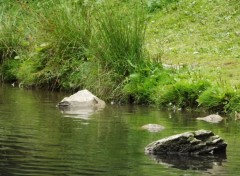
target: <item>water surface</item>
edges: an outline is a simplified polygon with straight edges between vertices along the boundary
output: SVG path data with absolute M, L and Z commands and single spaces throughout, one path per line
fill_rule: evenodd
M 24 90 L 4 85 L 0 89 L 0 176 L 22 175 L 51 176 L 57 175 L 60 176 L 98 175 L 105 176 L 152 176 L 156 175 L 177 176 L 207 175 L 228 176 L 240 174 L 240 122 L 229 119 L 226 119 L 218 124 L 212 124 L 202 121 L 198 121 L 194 118 L 205 114 L 189 112 L 175 112 L 163 111 L 153 108 L 141 106 L 127 106 L 109 105 L 103 110 L 99 112 L 90 112 L 87 114 L 64 114 L 56 108 L 56 104 L 65 96 L 69 96 L 68 94 L 53 92 Z M 163 156 L 159 158 L 148 156 L 144 154 L 144 147 L 154 141 L 175 134 L 198 129 L 212 130 L 216 134 L 220 135 L 228 144 L 226 158 L 202 157 L 188 158 L 190 157 L 175 157 Z M 150 133 L 141 129 L 141 126 L 150 123 L 155 123 L 163 125 L 166 129 L 159 133 Z

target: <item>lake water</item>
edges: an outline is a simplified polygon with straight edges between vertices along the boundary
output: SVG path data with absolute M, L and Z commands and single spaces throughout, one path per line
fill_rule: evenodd
M 223 176 L 240 175 L 240 121 L 235 121 L 231 119 L 226 119 L 218 124 L 212 124 L 202 121 L 198 121 L 194 118 L 205 114 L 189 112 L 178 112 L 162 111 L 157 109 L 141 106 L 127 106 L 109 105 L 103 110 L 98 112 L 85 114 L 65 114 L 61 112 L 56 108 L 56 104 L 64 97 L 70 95 L 62 93 L 20 89 L 5 85 L 0 88 L 0 175 L 3 176 L 19 175 L 24 176 L 77 176 L 81 175 L 92 176 L 98 175 L 105 176 L 153 176 L 157 175 L 176 176 L 209 175 Z M 145 146 L 154 141 L 175 134 L 199 129 L 211 130 L 216 134 L 222 137 L 228 144 L 226 158 L 202 157 L 193 158 L 176 156 L 174 157 L 166 156 L 158 158 L 153 158 L 145 155 L 144 150 Z M 158 133 L 152 133 L 142 130 L 141 126 L 150 123 L 155 123 L 163 125 L 166 129 Z

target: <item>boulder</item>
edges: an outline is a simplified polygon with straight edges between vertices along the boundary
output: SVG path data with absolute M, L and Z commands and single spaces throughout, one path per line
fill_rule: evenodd
M 219 115 L 215 114 L 210 114 L 212 115 L 209 115 L 205 117 L 198 117 L 197 120 L 201 120 L 212 123 L 218 123 L 224 119 Z
M 145 153 L 150 154 L 174 154 L 193 155 L 202 155 L 209 154 L 226 153 L 226 149 L 227 145 L 222 138 L 221 138 L 213 133 L 213 132 L 205 130 L 200 130 L 192 132 L 187 132 L 180 134 L 175 135 L 156 141 L 149 144 L 145 149 Z
M 92 114 L 96 111 L 104 108 L 105 106 L 105 102 L 97 97 L 87 90 L 86 89 L 84 90 L 78 91 L 78 92 L 68 97 L 66 97 L 56 105 L 64 114 L 72 115 L 75 117 L 87 117 Z
M 88 107 L 95 108 L 104 108 L 105 106 L 105 102 L 94 95 L 90 92 L 88 90 L 84 89 L 84 90 L 79 91 L 76 93 L 68 97 L 66 97 L 60 102 L 59 102 L 57 106 L 60 107 L 73 107 L 90 108 Z
M 150 132 L 159 132 L 165 129 L 165 127 L 157 124 L 146 124 L 148 125 L 143 125 L 141 128 Z

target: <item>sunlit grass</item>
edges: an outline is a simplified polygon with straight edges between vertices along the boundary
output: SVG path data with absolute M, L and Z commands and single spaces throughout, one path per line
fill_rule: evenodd
M 238 70 L 240 63 L 240 57 L 239 53 L 240 49 L 240 32 L 239 28 L 240 24 L 240 8 L 239 1 L 221 1 L 223 0 L 209 1 L 205 0 L 193 1 L 188 0 L 184 1 L 180 1 L 170 4 L 163 10 L 153 13 L 148 25 L 147 33 L 146 40 L 147 38 L 146 46 L 151 53 L 157 53 L 162 52 L 162 59 L 163 63 L 172 64 L 184 64 L 199 68 L 202 70 L 202 74 L 208 77 L 210 73 L 213 81 L 219 76 L 219 75 L 232 84 L 237 84 L 239 75 Z M 217 73 L 213 73 L 215 69 Z

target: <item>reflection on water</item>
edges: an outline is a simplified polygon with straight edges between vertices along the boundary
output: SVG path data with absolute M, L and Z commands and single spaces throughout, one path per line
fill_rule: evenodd
M 97 108 L 93 107 L 71 107 L 65 106 L 63 107 L 59 107 L 59 109 L 64 116 L 64 117 L 77 118 L 81 119 L 88 120 L 90 116 L 94 114 L 95 112 L 100 111 Z
M 35 91 L 19 89 L 6 86 L 0 88 L 0 176 L 20 175 L 43 176 L 66 175 L 77 176 L 81 175 L 122 176 L 147 176 L 164 175 L 168 176 L 191 175 L 224 175 L 228 176 L 239 175 L 240 171 L 240 137 L 240 123 L 230 120 L 226 120 L 217 124 L 211 124 L 192 118 L 207 115 L 190 112 L 168 112 L 141 106 L 113 106 L 109 105 L 101 111 L 76 109 L 73 112 L 65 110 L 62 114 L 55 105 L 66 95 L 61 93 L 41 91 Z M 157 156 L 153 156 L 157 163 L 145 155 L 144 149 L 150 142 L 158 140 L 165 137 L 184 132 L 199 129 L 203 129 L 210 130 L 221 137 L 228 143 L 227 154 L 228 158 L 206 157 L 202 157 Z M 152 133 L 140 129 L 145 124 L 160 124 L 166 129 L 158 133 Z M 65 118 L 66 116 L 76 117 L 78 118 Z
M 161 164 L 165 166 L 176 168 L 184 170 L 189 170 L 187 169 L 196 170 L 201 170 L 206 171 L 210 169 L 213 169 L 217 166 L 222 166 L 223 162 L 226 162 L 226 155 L 212 155 L 198 156 L 178 155 L 150 155 L 151 158 L 155 160 L 158 164 Z

